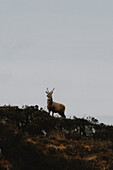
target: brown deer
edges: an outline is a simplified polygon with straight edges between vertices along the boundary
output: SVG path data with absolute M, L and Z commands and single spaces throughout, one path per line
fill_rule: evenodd
M 64 115 L 65 108 L 66 107 L 62 104 L 54 102 L 52 98 L 52 95 L 55 88 L 53 88 L 53 90 L 49 92 L 48 87 L 46 92 L 47 96 L 47 108 L 49 112 L 49 115 L 52 110 L 52 116 L 54 116 L 54 113 L 57 113 L 61 116 L 65 118 L 66 118 L 65 113 Z

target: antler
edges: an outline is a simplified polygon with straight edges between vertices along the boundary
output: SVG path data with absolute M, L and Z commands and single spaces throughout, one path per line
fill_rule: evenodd
M 47 90 L 47 92 L 49 92 L 48 88 L 46 88 Z
M 54 87 L 53 90 L 49 92 L 48 88 L 45 89 L 47 89 L 46 93 L 48 94 L 48 93 L 52 94 L 55 89 Z
M 55 89 L 54 87 L 53 90 L 51 91 L 51 95 Z
M 55 89 L 54 87 L 52 91 L 56 90 Z
M 45 88 L 48 90 L 44 92 L 46 92 L 47 95 L 49 92 L 48 88 Z

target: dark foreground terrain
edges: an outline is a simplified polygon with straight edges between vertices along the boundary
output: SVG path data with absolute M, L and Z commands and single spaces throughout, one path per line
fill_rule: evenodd
M 65 119 L 52 117 L 48 115 L 49 114 L 42 109 L 39 109 L 38 106 L 27 106 L 21 109 L 17 107 L 5 106 L 0 108 L 0 170 L 55 170 L 81 170 L 106 169 L 113 170 L 113 126 L 107 126 L 103 124 L 99 124 L 98 121 L 94 118 L 89 117 L 87 120 L 83 119 L 79 119 L 75 117 L 72 119 Z

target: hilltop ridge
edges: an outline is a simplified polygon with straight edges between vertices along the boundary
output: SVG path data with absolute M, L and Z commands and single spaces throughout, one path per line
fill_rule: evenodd
M 108 126 L 103 123 L 99 124 L 98 120 L 93 117 L 89 117 L 88 119 L 81 119 L 74 116 L 73 119 L 56 118 L 51 116 L 45 111 L 41 107 L 41 109 L 37 106 L 27 106 L 20 108 L 17 106 L 6 106 L 0 107 L 0 169 L 28 170 L 47 169 L 51 170 L 64 169 L 113 169 L 113 126 Z

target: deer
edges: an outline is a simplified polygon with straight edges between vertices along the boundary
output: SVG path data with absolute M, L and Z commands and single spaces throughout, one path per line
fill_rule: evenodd
M 58 113 L 61 117 L 66 118 L 65 113 L 64 115 L 65 110 L 65 106 L 62 104 L 54 102 L 52 98 L 53 91 L 56 89 L 54 87 L 52 91 L 47 90 L 49 89 L 47 87 L 46 95 L 47 93 L 47 108 L 50 116 L 50 112 L 52 111 L 52 116 L 54 116 L 54 113 Z

